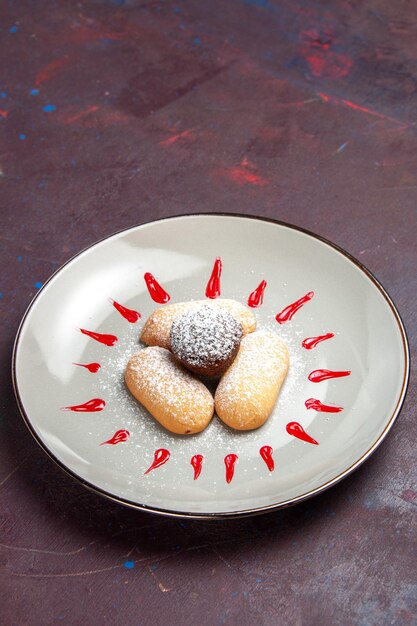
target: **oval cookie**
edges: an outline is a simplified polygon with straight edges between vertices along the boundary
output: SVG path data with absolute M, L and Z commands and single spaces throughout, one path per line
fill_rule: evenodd
M 221 379 L 215 394 L 215 410 L 220 419 L 230 427 L 239 430 L 248 430 L 255 429 L 263 425 L 271 414 L 289 367 L 289 356 L 287 348 L 283 341 L 276 335 L 270 332 L 256 332 L 243 337 L 236 359 Z
M 200 432 L 205 428 L 213 417 L 214 407 L 213 397 L 203 383 L 196 378 L 176 362 L 173 356 L 168 350 L 158 347 L 150 347 L 142 350 L 131 357 L 126 367 L 125 378 L 126 385 L 132 394 L 149 412 L 164 427 L 171 432 L 184 435 Z

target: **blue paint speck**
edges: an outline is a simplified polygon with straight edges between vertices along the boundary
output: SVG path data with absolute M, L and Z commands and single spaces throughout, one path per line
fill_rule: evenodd
M 117 45 L 117 41 L 113 40 L 115 39 L 105 38 L 100 38 L 99 41 L 103 43 L 109 45 L 107 44 L 113 45 Z
M 19 139 L 21 140 L 25 140 L 26 139 L 26 135 L 22 133 L 19 135 Z
M 244 0 L 244 3 L 247 4 L 257 6 L 263 8 L 267 8 L 269 5 L 269 0 Z
M 194 40 L 194 44 L 197 45 L 201 45 L 201 39 L 198 37 L 197 36 Z
M 337 150 L 337 153 L 339 153 L 343 151 L 346 147 L 348 143 L 349 142 L 344 142 L 346 143 L 341 144 Z
M 20 254 L 17 258 L 17 259 L 19 263 L 23 261 L 23 256 L 20 256 Z
M 365 508 L 369 510 L 374 510 L 378 509 L 379 505 L 378 497 L 376 493 L 370 493 L 365 496 L 363 503 Z
M 18 29 L 17 25 L 13 25 L 9 30 L 10 33 L 16 33 Z
M 174 10 L 174 12 L 178 14 L 181 13 L 181 9 L 179 7 L 175 7 Z
M 3 294 L 4 293 L 0 292 L 0 300 L 3 299 Z
M 133 569 L 135 566 L 135 562 L 133 561 L 127 561 L 124 563 L 124 567 L 128 569 Z
M 37 95 L 39 94 L 39 90 L 35 88 L 33 89 L 32 89 L 30 93 L 32 94 L 30 95 Z
M 48 104 L 43 107 L 43 110 L 46 112 L 50 112 L 55 111 L 57 107 L 56 106 L 52 104 Z
M 2 98 L 6 98 L 7 96 L 7 92 L 3 91 L 0 93 L 0 97 Z
M 39 281 L 35 282 L 35 287 L 36 289 L 40 289 L 42 287 L 43 283 Z

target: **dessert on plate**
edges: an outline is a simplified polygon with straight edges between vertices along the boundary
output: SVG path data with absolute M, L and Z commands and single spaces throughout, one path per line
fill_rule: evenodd
M 229 299 L 216 299 L 176 303 L 158 309 L 151 314 L 144 326 L 140 338 L 147 346 L 132 356 L 127 365 L 125 375 L 126 385 L 132 394 L 162 426 L 171 432 L 184 435 L 202 432 L 210 422 L 215 412 L 222 421 L 230 427 L 239 430 L 251 430 L 261 427 L 271 415 L 289 367 L 289 356 L 287 346 L 274 332 L 256 331 L 256 319 L 253 313 L 240 303 Z M 214 398 L 205 383 L 214 379 L 218 381 Z

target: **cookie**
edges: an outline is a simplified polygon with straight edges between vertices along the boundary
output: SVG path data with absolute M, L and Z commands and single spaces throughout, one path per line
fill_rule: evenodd
M 243 332 L 242 324 L 224 308 L 203 305 L 194 308 L 175 318 L 171 326 L 170 339 L 171 351 L 179 362 L 190 370 L 202 376 L 213 377 L 218 377 L 231 365 L 238 351 Z
M 236 301 L 229 299 L 217 299 L 212 301 L 208 300 L 193 301 L 173 304 L 157 309 L 150 315 L 143 328 L 140 338 L 143 343 L 150 346 L 158 346 L 170 349 L 170 334 L 173 321 L 179 316 L 195 308 L 203 306 L 208 306 L 228 311 L 235 319 L 241 323 L 244 335 L 253 332 L 256 327 L 256 320 L 254 314 L 243 305 Z
M 238 353 L 233 363 L 223 376 L 220 381 L 215 394 L 215 410 L 220 419 L 230 427 L 239 430 L 249 430 L 258 428 L 264 424 L 271 414 L 288 371 L 289 363 L 289 356 L 287 348 L 283 341 L 274 333 L 260 331 L 248 335 L 242 339 Z
M 125 373 L 125 382 L 130 392 L 149 412 L 158 422 L 170 432 L 183 435 L 196 433 L 202 431 L 212 419 L 214 411 L 214 402 L 211 394 L 205 385 L 175 361 L 174 357 L 168 350 L 158 347 L 150 347 L 142 350 L 131 357 L 127 365 Z

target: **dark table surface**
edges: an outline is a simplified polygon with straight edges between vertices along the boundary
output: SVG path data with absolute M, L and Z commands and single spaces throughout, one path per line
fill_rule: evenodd
M 9 372 L 13 340 L 20 320 L 33 295 L 50 274 L 80 249 L 119 229 L 176 213 L 226 211 L 264 215 L 305 227 L 339 244 L 368 266 L 392 295 L 404 319 L 412 348 L 416 342 L 417 38 L 417 4 L 411 1 L 306 0 L 106 1 L 11 1 L 1 3 L 2 71 L 0 77 L 1 290 L 0 559 L 0 620 L 2 624 L 149 624 L 348 625 L 375 626 L 417 624 L 415 439 L 415 389 L 411 387 L 400 417 L 388 439 L 362 468 L 329 492 L 294 508 L 254 518 L 209 523 L 166 519 L 122 508 L 88 492 L 58 469 L 37 446 L 26 429 L 15 404 Z

